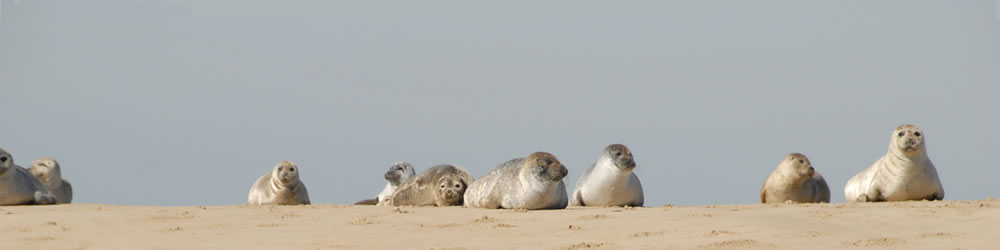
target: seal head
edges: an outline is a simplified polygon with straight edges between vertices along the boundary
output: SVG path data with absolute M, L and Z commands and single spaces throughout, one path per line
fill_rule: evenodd
M 636 163 L 632 154 L 630 150 L 625 146 L 621 144 L 613 144 L 606 147 L 604 151 L 605 156 L 610 157 L 608 158 L 613 159 L 614 165 L 623 171 L 630 171 L 636 167 Z
M 537 152 L 530 155 L 526 158 L 526 164 L 525 166 L 527 171 L 521 172 L 527 174 L 543 183 L 560 182 L 568 173 L 568 169 L 552 154 L 545 152 Z

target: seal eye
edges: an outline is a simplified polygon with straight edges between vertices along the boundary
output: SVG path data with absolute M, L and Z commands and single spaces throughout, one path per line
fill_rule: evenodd
M 799 162 L 800 164 L 804 163 L 804 161 L 800 159 Z
M 446 187 L 446 185 L 445 184 L 441 184 L 440 188 L 442 188 L 442 189 Z
M 618 157 L 619 157 L 623 154 L 620 152 L 616 152 L 615 156 L 616 155 Z
M 905 134 L 906 133 L 902 131 L 898 133 L 899 138 L 900 137 L 903 137 Z
M 921 133 L 919 132 L 914 132 L 914 135 L 919 137 L 920 135 L 921 137 Z
M 461 188 L 461 184 L 455 184 L 455 188 Z
M 290 168 L 289 171 L 294 172 L 295 170 L 295 168 Z
M 5 156 L 4 157 L 0 157 L 0 162 L 5 162 L 9 159 Z

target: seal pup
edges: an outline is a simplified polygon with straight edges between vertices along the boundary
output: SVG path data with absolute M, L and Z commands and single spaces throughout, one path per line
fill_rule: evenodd
M 760 198 L 762 203 L 783 203 L 787 201 L 798 203 L 830 203 L 830 190 L 825 180 L 819 172 L 815 170 L 810 161 L 805 155 L 798 153 L 791 153 L 784 158 L 778 165 L 776 169 L 768 176 L 760 191 Z
M 55 198 L 57 204 L 64 204 L 71 203 L 73 195 L 72 190 L 72 185 L 66 179 L 62 178 L 60 165 L 55 159 L 48 157 L 42 157 L 32 162 L 31 167 L 27 170 L 34 176 L 44 185 Z
M 15 164 L 12 155 L 4 149 L 0 148 L 0 205 L 43 205 L 54 204 L 56 201 L 55 197 L 46 189 L 44 185 L 27 170 L 22 167 Z
M 888 153 L 867 168 L 850 179 L 845 186 L 845 199 L 849 202 L 903 201 L 910 200 L 943 200 L 945 194 L 935 167 L 929 158 L 926 149 L 925 135 L 921 129 L 913 125 L 905 124 L 896 128 L 891 136 Z
M 612 144 L 605 148 L 596 163 L 582 173 L 577 183 L 569 202 L 570 206 L 629 206 L 638 207 L 643 205 L 644 200 L 642 184 L 633 171 L 636 166 L 632 153 L 627 147 L 621 144 Z
M 305 185 L 300 180 L 298 168 L 296 164 L 290 161 L 282 161 L 275 165 L 271 172 L 260 177 L 251 188 L 248 198 L 249 205 L 306 205 L 310 204 L 307 190 Z
M 410 163 L 404 162 L 399 162 L 394 164 L 393 164 L 385 174 L 384 177 L 388 182 L 382 191 L 373 199 L 368 199 L 356 202 L 355 205 L 375 205 L 388 199 L 398 187 L 400 183 L 404 182 L 416 175 L 414 168 Z
M 563 178 L 568 174 L 567 168 L 553 155 L 546 152 L 535 152 L 527 157 L 514 159 L 499 165 L 488 174 L 474 182 L 465 193 L 465 206 L 473 208 L 486 208 L 495 209 L 499 208 L 514 209 L 564 209 L 569 203 Z
M 461 206 L 463 203 L 463 196 L 467 189 L 469 184 L 473 182 L 473 177 L 464 169 L 458 166 L 447 164 L 442 164 L 430 168 L 410 179 L 400 184 L 397 190 L 388 198 L 387 202 L 380 202 L 379 206 L 400 206 L 404 205 L 419 206 Z

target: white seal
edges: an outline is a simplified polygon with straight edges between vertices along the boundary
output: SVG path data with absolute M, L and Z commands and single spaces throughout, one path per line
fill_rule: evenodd
M 300 181 L 299 172 L 297 165 L 290 161 L 280 161 L 271 172 L 260 177 L 251 188 L 248 198 L 248 203 L 252 205 L 306 205 L 310 204 L 308 193 L 305 185 Z
M 942 200 L 945 194 L 935 167 L 927 155 L 925 136 L 921 129 L 913 125 L 901 125 L 895 129 L 891 137 L 888 153 L 867 168 L 850 179 L 845 186 L 845 199 L 849 202 L 903 201 L 910 200 Z
M 11 154 L 0 147 L 0 205 L 41 205 L 54 204 L 56 201 L 54 196 L 47 190 L 43 184 L 26 169 L 14 164 L 14 160 Z
M 780 162 L 777 167 L 767 178 L 760 191 L 760 198 L 762 203 L 782 203 L 786 202 L 805 203 L 830 203 L 830 190 L 825 180 L 819 172 L 815 170 L 810 161 L 805 155 L 798 153 L 791 153 Z
M 463 196 L 469 184 L 473 182 L 473 177 L 464 169 L 458 166 L 447 164 L 444 164 L 432 167 L 402 183 L 386 202 L 380 202 L 379 206 L 400 206 L 404 205 L 419 206 L 459 206 L 463 204 Z
M 64 204 L 71 203 L 73 195 L 72 190 L 72 185 L 66 179 L 62 177 L 60 164 L 55 159 L 47 157 L 42 157 L 32 162 L 32 166 L 27 170 L 34 176 L 46 187 L 55 198 L 57 204 Z
M 387 181 L 387 183 L 383 190 L 373 199 L 368 199 L 356 202 L 355 205 L 376 205 L 385 201 L 390 197 L 400 184 L 408 180 L 416 175 L 415 169 L 410 163 L 404 162 L 399 162 L 392 165 L 384 175 L 384 177 Z
M 562 209 L 568 205 L 568 199 L 563 179 L 568 173 L 567 169 L 554 155 L 544 152 L 536 152 L 525 158 L 518 158 L 502 163 L 485 176 L 473 182 L 465 193 L 465 207 L 478 208 L 535 209 Z
M 633 170 L 636 166 L 632 153 L 626 146 L 619 144 L 613 144 L 606 147 L 595 164 L 583 172 L 578 181 L 570 199 L 570 206 L 631 206 L 635 207 L 642 206 L 644 202 L 643 189 L 639 180 Z

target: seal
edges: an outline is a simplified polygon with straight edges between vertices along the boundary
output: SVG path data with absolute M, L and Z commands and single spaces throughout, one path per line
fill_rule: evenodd
M 55 159 L 48 157 L 42 157 L 32 162 L 32 166 L 28 169 L 30 173 L 38 179 L 55 198 L 57 204 L 64 204 L 71 203 L 73 195 L 72 190 L 72 185 L 66 179 L 62 178 L 60 165 Z
M 825 180 L 819 172 L 815 170 L 810 161 L 805 155 L 798 153 L 791 153 L 784 158 L 778 165 L 776 169 L 768 176 L 760 191 L 760 198 L 762 203 L 784 203 L 789 201 L 796 203 L 830 203 L 830 190 Z
M 260 177 L 251 188 L 248 198 L 248 203 L 252 205 L 306 205 L 310 204 L 308 193 L 305 185 L 300 180 L 300 173 L 296 164 L 290 161 L 281 161 L 275 166 L 271 172 Z
M 465 193 L 465 206 L 472 208 L 484 208 L 495 209 L 499 208 L 514 209 L 564 209 L 569 203 L 563 178 L 568 174 L 568 169 L 553 155 L 546 152 L 535 152 L 527 157 L 514 159 L 499 165 L 486 175 L 474 182 Z
M 925 135 L 921 129 L 913 125 L 905 124 L 896 128 L 891 136 L 888 152 L 869 167 L 851 178 L 847 183 L 844 190 L 847 202 L 869 202 L 919 200 L 943 200 L 945 194 L 935 167 L 927 155 Z
M 633 171 L 636 166 L 632 153 L 627 147 L 621 144 L 611 144 L 604 149 L 596 163 L 582 173 L 577 183 L 569 202 L 569 206 L 642 206 L 644 201 L 643 190 L 641 183 Z
M 43 205 L 54 204 L 56 201 L 55 197 L 46 189 L 44 185 L 27 170 L 22 167 L 15 164 L 12 155 L 4 149 L 0 148 L 0 205 Z
M 473 182 L 473 177 L 464 169 L 458 166 L 449 164 L 443 164 L 432 167 L 402 183 L 386 202 L 379 203 L 380 206 L 400 206 L 404 205 L 419 206 L 458 206 L 463 205 L 463 196 L 467 189 L 469 184 Z
M 404 182 L 416 175 L 414 168 L 410 163 L 404 162 L 400 162 L 393 164 L 385 174 L 384 177 L 388 182 L 382 191 L 373 199 L 368 199 L 356 202 L 355 205 L 377 205 L 378 203 L 386 201 L 398 187 L 400 183 Z

